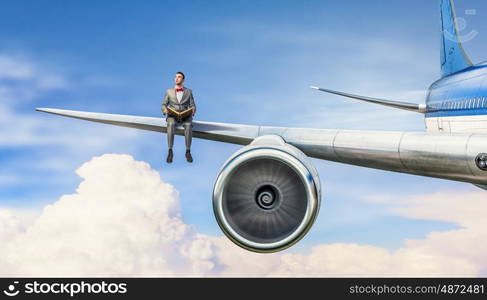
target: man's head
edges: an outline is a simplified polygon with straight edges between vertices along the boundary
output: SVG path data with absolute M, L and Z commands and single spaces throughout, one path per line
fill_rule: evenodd
M 178 85 L 182 85 L 185 79 L 185 76 L 183 72 L 177 72 L 175 75 L 175 84 Z

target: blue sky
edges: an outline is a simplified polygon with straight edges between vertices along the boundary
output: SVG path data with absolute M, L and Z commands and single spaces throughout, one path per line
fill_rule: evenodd
M 94 156 L 106 153 L 126 153 L 146 162 L 161 173 L 162 179 L 173 184 L 180 192 L 184 220 L 205 234 L 220 235 L 211 207 L 211 190 L 220 166 L 239 146 L 197 140 L 193 141 L 194 164 L 185 163 L 183 138 L 176 136 L 175 161 L 172 165 L 165 164 L 166 135 L 73 120 L 35 112 L 35 106 L 151 116 L 159 116 L 162 92 L 171 85 L 175 71 L 185 71 L 187 78 L 186 85 L 194 90 L 198 120 L 282 126 L 386 130 L 424 130 L 424 121 L 419 115 L 356 102 L 310 90 L 310 84 L 362 94 L 421 102 L 428 85 L 439 77 L 439 21 L 437 1 L 373 1 L 142 1 L 2 1 L 0 8 L 0 110 L 3 137 L 0 141 L 0 206 L 18 208 L 40 208 L 64 194 L 72 193 L 81 180 L 73 171 Z M 321 213 L 310 234 L 291 251 L 298 251 L 319 243 L 340 242 L 368 243 L 392 249 L 400 248 L 405 238 L 420 238 L 429 232 L 455 228 L 456 224 L 427 220 L 415 220 L 391 214 L 383 206 L 363 200 L 370 195 L 413 195 L 449 190 L 476 190 L 467 184 L 367 169 L 312 159 L 325 186 Z M 458 15 L 467 19 L 466 33 L 474 29 L 479 34 L 463 46 L 474 62 L 487 60 L 486 27 L 487 2 L 470 0 L 457 2 Z M 475 15 L 464 15 L 466 9 L 475 9 Z

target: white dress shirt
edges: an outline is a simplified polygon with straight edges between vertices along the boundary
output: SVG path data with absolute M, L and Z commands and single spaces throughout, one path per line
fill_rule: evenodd
M 179 103 L 181 102 L 183 94 L 184 91 L 178 91 L 177 93 L 176 91 L 176 96 Z

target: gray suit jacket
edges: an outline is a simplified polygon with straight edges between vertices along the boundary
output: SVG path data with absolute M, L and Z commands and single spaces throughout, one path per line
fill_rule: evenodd
M 185 110 L 189 108 L 193 107 L 196 112 L 196 108 L 192 92 L 192 90 L 186 87 L 184 87 L 183 95 L 180 103 L 176 96 L 175 87 L 166 90 L 163 102 L 161 106 L 161 109 L 163 112 L 166 107 L 170 107 L 178 111 Z

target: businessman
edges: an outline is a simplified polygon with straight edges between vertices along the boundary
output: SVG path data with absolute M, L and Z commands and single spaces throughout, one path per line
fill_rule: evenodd
M 192 138 L 192 118 L 196 112 L 196 108 L 192 92 L 192 90 L 183 86 L 185 75 L 181 72 L 177 72 L 175 75 L 175 87 L 167 89 L 164 98 L 161 108 L 164 116 L 166 114 L 168 153 L 166 161 L 168 163 L 172 163 L 173 157 L 174 129 L 177 122 L 173 116 L 168 115 L 168 107 L 177 111 L 183 111 L 191 108 L 193 109 L 192 114 L 180 121 L 184 128 L 186 151 L 186 159 L 189 163 L 193 161 L 190 150 Z

